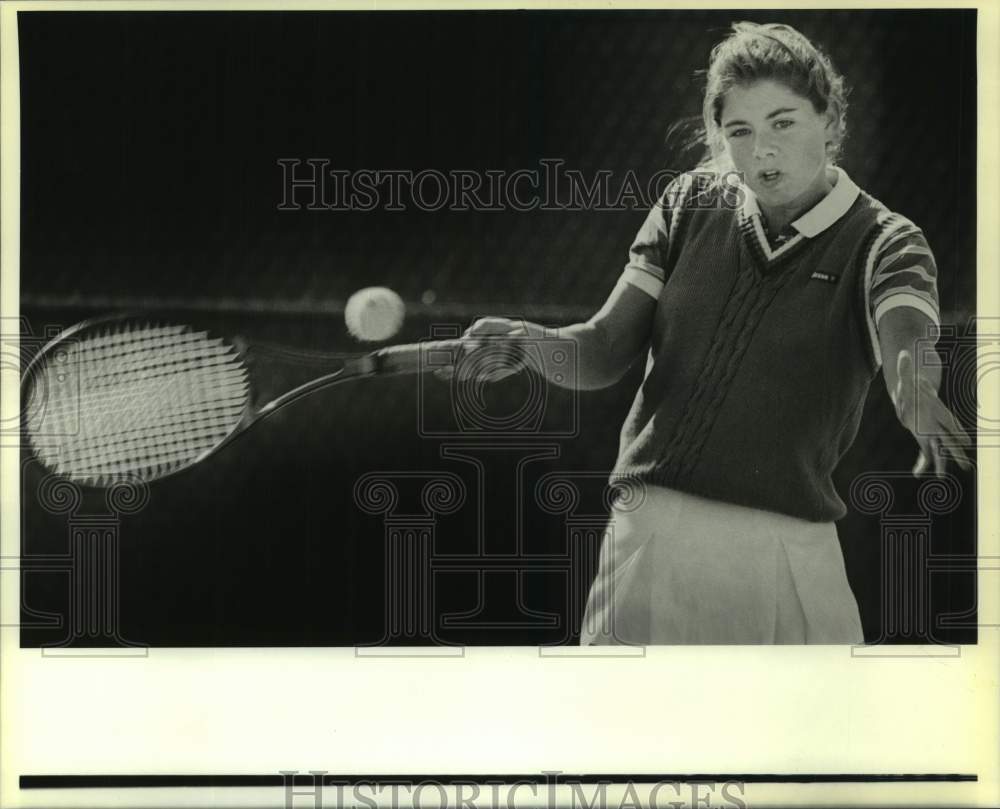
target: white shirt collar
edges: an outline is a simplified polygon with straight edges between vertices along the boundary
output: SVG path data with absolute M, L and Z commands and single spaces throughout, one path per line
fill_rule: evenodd
M 858 197 L 860 190 L 841 167 L 835 165 L 834 170 L 837 175 L 836 183 L 829 193 L 812 208 L 790 224 L 801 234 L 810 238 L 817 236 L 836 222 L 848 211 Z M 747 185 L 743 184 L 745 195 L 743 213 L 748 218 L 761 214 L 755 194 Z

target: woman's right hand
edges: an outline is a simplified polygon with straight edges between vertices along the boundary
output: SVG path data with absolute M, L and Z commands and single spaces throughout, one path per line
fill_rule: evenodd
M 532 337 L 532 323 L 500 317 L 485 317 L 477 320 L 465 331 L 461 340 L 463 347 L 453 365 L 438 370 L 434 373 L 441 379 L 450 379 L 456 376 L 461 381 L 476 381 L 496 382 L 520 372 L 526 365 L 526 341 Z

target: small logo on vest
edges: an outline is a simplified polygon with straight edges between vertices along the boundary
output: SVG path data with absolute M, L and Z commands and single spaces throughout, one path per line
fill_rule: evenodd
M 811 274 L 811 279 L 823 281 L 827 283 L 833 284 L 837 283 L 840 275 L 816 271 Z

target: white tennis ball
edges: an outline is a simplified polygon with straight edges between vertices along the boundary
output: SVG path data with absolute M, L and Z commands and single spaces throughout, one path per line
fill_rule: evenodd
M 405 314 L 405 304 L 397 293 L 386 287 L 368 287 L 357 291 L 349 298 L 345 310 L 345 323 L 350 334 L 358 340 L 372 342 L 387 340 L 395 335 L 402 325 Z

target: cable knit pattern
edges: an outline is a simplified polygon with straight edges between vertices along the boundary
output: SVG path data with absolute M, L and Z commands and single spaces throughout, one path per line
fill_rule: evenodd
M 702 449 L 725 397 L 732 385 L 732 381 L 743 355 L 750 345 L 754 330 L 758 327 L 763 313 L 779 291 L 788 276 L 784 275 L 773 283 L 758 287 L 754 291 L 753 306 L 743 327 L 732 331 L 736 338 L 735 345 L 730 349 L 729 356 L 723 375 L 715 384 L 712 396 L 702 413 L 699 425 L 695 433 L 687 442 L 686 452 L 681 455 L 675 478 L 669 485 L 685 485 L 689 480 Z

